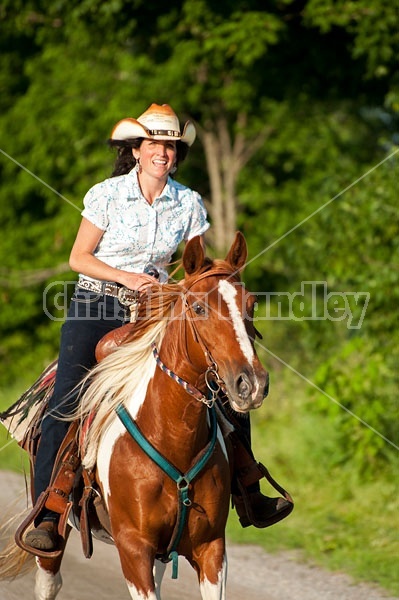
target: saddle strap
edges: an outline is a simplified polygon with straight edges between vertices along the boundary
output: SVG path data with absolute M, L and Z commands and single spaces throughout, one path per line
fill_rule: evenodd
M 83 469 L 82 474 L 84 485 L 83 493 L 79 503 L 81 509 L 80 520 L 80 531 L 82 547 L 85 558 L 91 558 L 93 551 L 93 543 L 89 515 L 89 505 L 93 495 L 92 479 L 86 469 Z

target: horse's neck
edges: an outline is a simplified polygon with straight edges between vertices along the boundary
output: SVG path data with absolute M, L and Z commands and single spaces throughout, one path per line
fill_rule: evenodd
M 198 434 L 203 426 L 207 427 L 207 409 L 205 405 L 194 398 L 174 381 L 165 374 L 159 371 L 150 384 L 146 398 L 145 404 L 148 405 L 149 411 L 157 420 L 165 419 L 168 424 L 168 426 L 164 432 L 167 436 L 170 422 L 170 428 L 174 429 L 176 425 L 180 432 L 186 431 L 188 435 Z
M 159 448 L 163 448 L 172 462 L 177 461 L 176 466 L 184 471 L 190 466 L 192 460 L 204 447 L 209 440 L 209 429 L 206 406 L 192 396 L 179 384 L 157 366 L 153 377 L 149 383 L 145 399 L 137 416 L 137 422 L 147 437 Z M 176 349 L 165 340 L 162 346 L 162 354 L 169 369 L 193 385 L 198 375 L 190 364 L 181 355 L 177 356 Z
M 145 398 L 136 418 L 139 426 L 150 441 L 153 441 L 158 449 L 163 448 L 169 459 L 177 455 L 186 465 L 190 465 L 192 459 L 202 450 L 209 440 L 209 427 L 206 406 L 192 396 L 170 376 L 157 365 L 153 376 L 149 382 Z M 192 332 L 187 326 L 187 322 L 180 319 L 172 319 L 169 323 L 159 351 L 164 365 L 178 377 L 195 386 L 200 374 L 206 369 L 206 363 L 201 351 L 199 355 L 192 360 L 191 355 L 193 347 L 198 352 L 192 337 Z M 197 369 L 193 364 L 193 360 L 200 365 Z M 188 467 L 176 464 L 182 470 Z M 190 358 L 188 354 L 188 344 L 190 348 Z M 205 365 L 205 369 L 201 363 L 201 358 Z

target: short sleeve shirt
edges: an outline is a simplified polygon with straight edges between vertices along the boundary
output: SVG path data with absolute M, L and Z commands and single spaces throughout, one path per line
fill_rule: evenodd
M 143 196 L 137 178 L 137 174 L 133 169 L 128 174 L 110 178 L 93 186 L 84 197 L 84 209 L 81 215 L 105 232 L 93 254 L 110 266 L 132 272 L 143 272 L 148 264 L 155 265 L 160 273 L 160 281 L 167 281 L 167 272 L 165 268 L 181 241 L 188 240 L 197 235 L 202 235 L 209 227 L 206 210 L 200 195 L 196 192 L 169 177 L 162 194 L 150 205 Z

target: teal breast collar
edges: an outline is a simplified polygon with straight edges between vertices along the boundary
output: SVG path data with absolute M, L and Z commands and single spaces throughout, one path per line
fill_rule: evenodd
M 178 572 L 178 555 L 177 548 L 183 532 L 187 517 L 187 511 L 192 503 L 189 497 L 189 487 L 191 482 L 201 471 L 205 466 L 214 451 L 217 435 L 217 426 L 216 411 L 213 406 L 208 408 L 210 417 L 211 435 L 211 439 L 203 450 L 198 460 L 190 470 L 183 474 L 174 466 L 147 440 L 140 430 L 127 409 L 121 404 L 115 409 L 119 418 L 128 432 L 138 444 L 146 453 L 177 485 L 178 499 L 178 517 L 172 537 L 165 555 L 160 555 L 156 558 L 165 562 L 173 561 L 172 578 L 176 580 Z

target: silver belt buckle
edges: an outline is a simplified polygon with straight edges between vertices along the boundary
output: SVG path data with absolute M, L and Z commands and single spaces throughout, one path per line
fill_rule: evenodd
M 121 304 L 128 307 L 130 311 L 130 322 L 133 323 L 137 320 L 138 312 L 138 298 L 139 294 L 137 291 L 131 290 L 123 286 L 118 291 L 118 299 Z M 131 299 L 133 295 L 133 300 Z

